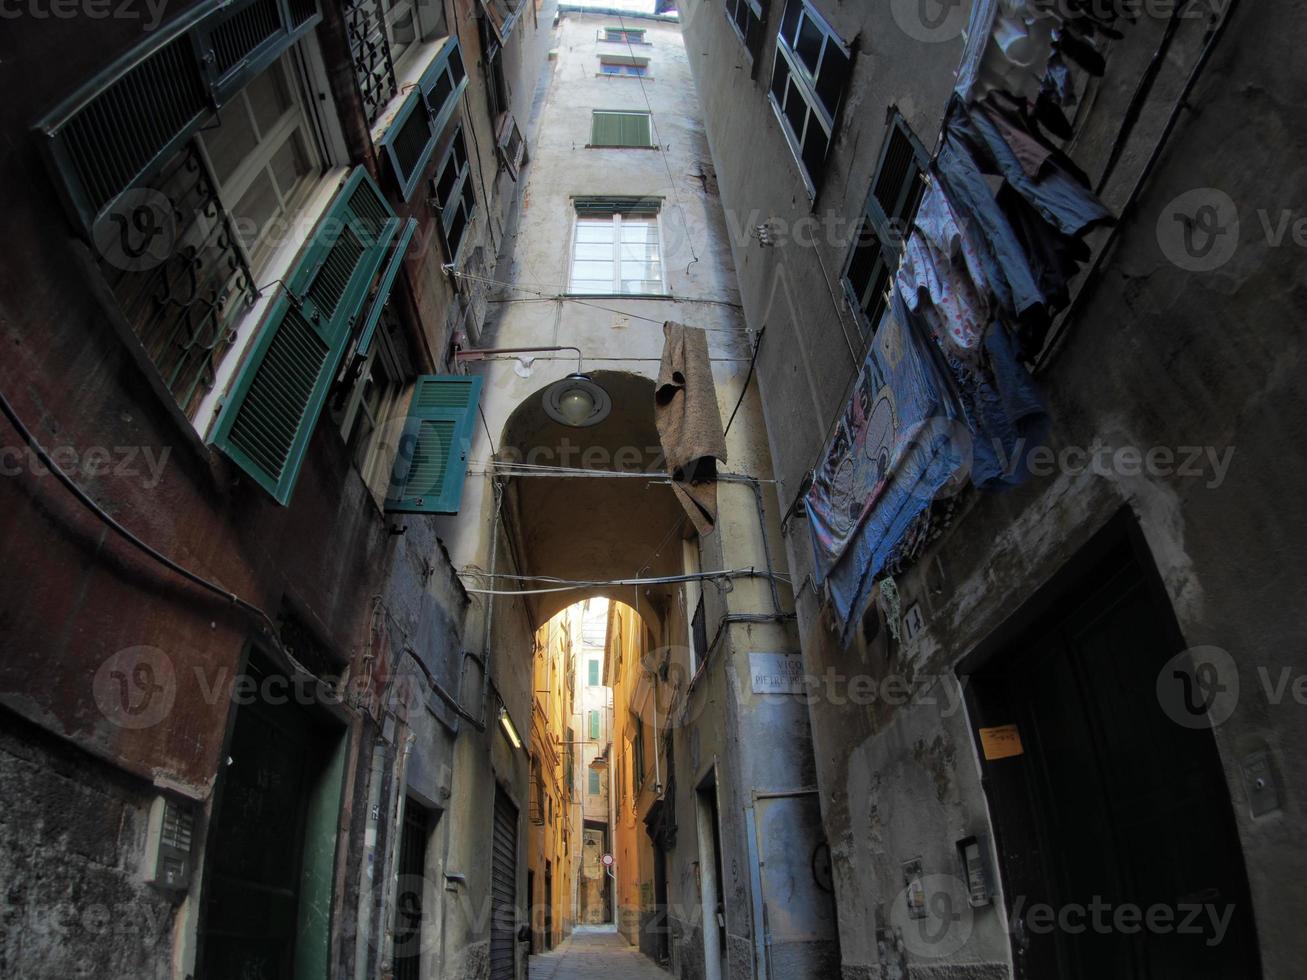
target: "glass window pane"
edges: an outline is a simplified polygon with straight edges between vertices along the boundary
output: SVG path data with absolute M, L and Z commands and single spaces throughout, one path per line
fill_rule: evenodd
M 649 219 L 642 219 L 624 218 L 622 222 L 622 234 L 621 239 L 623 243 L 658 243 L 658 227 L 656 221 Z
M 577 219 L 576 240 L 580 242 L 586 242 L 590 243 L 603 242 L 611 243 L 613 239 L 613 223 L 611 219 Z
M 621 286 L 621 292 L 631 294 L 657 294 L 663 292 L 661 281 L 623 280 Z
M 293 102 L 281 62 L 277 62 L 251 82 L 243 92 L 249 101 L 260 136 L 266 135 L 283 115 L 293 107 Z
M 612 245 L 607 243 L 589 243 L 579 242 L 574 245 L 573 254 L 574 259 L 580 260 L 603 261 L 612 261 Z
M 279 212 L 279 202 L 270 174 L 266 168 L 259 173 L 245 193 L 232 209 L 238 235 L 248 250 L 253 251 L 269 222 Z
M 834 116 L 848 77 L 849 60 L 835 44 L 827 44 L 816 86 L 817 93 L 828 112 Z
M 257 136 L 243 100 L 237 98 L 218 111 L 218 126 L 203 133 L 203 140 L 219 184 L 224 185 L 228 183 L 241 163 L 257 146 Z
M 614 291 L 611 279 L 602 281 L 586 280 L 577 280 L 573 279 L 569 291 L 573 293 L 588 294 L 608 294 Z
M 612 262 L 590 261 L 575 261 L 573 265 L 572 273 L 574 280 L 602 280 L 611 284 L 613 276 Z
M 298 184 L 310 171 L 310 164 L 299 133 L 294 131 L 273 157 L 271 163 L 272 175 L 284 201 L 290 198 Z
M 808 113 L 808 107 L 796 85 L 791 80 L 788 89 L 786 100 L 784 105 L 785 115 L 796 138 L 803 140 L 805 120 Z
M 804 16 L 800 25 L 796 48 L 796 52 L 803 63 L 815 77 L 821 57 L 822 44 L 824 40 L 824 34 L 811 18 Z

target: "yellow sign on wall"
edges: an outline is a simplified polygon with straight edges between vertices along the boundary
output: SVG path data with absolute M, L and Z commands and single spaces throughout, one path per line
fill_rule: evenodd
M 1021 741 L 1019 731 L 1015 724 L 978 729 L 985 760 L 990 761 L 1022 755 L 1024 751 Z

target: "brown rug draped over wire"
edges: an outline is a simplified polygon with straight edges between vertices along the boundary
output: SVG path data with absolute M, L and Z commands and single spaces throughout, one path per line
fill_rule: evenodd
M 655 421 L 673 485 L 673 489 L 701 536 L 709 535 L 715 528 L 717 512 L 716 462 L 727 462 L 725 439 L 710 363 L 706 335 L 703 330 L 668 320 L 664 325 L 664 348 L 655 394 Z

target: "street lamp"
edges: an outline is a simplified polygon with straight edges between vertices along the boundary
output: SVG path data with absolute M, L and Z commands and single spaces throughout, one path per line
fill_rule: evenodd
M 571 374 L 546 388 L 542 395 L 544 411 L 552 420 L 571 427 L 586 427 L 594 425 L 607 418 L 611 410 L 611 399 L 604 389 L 580 371 Z

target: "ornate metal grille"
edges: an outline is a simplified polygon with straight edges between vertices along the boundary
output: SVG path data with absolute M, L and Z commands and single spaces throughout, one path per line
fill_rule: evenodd
M 193 140 L 164 165 L 157 178 L 124 194 L 96 228 L 97 260 L 125 318 L 184 413 L 190 416 L 214 383 L 216 367 L 235 339 L 237 319 L 256 301 L 256 287 L 233 224 L 218 197 L 216 184 Z
M 345 24 L 353 61 L 355 75 L 369 124 L 375 123 L 384 108 L 397 93 L 398 89 L 389 43 L 385 31 L 380 0 L 347 0 L 344 7 Z

